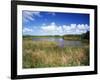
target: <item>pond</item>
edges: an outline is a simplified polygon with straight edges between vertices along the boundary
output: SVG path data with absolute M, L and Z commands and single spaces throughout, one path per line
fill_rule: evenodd
M 81 41 L 77 40 L 65 40 L 62 38 L 34 38 L 31 40 L 38 41 L 52 41 L 57 43 L 58 45 L 58 46 L 62 47 L 69 46 L 75 46 L 78 47 L 76 46 L 81 47 L 83 46 L 83 43 Z

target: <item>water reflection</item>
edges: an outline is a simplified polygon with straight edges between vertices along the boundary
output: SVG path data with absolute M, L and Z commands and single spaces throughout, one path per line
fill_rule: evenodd
M 58 45 L 62 47 L 67 46 L 83 46 L 82 42 L 78 40 L 65 40 L 62 38 L 33 38 L 34 41 L 53 41 L 57 43 Z

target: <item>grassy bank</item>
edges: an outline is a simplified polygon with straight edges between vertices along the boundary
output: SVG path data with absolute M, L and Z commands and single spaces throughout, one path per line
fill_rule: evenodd
M 64 35 L 63 38 L 65 40 L 81 40 L 81 35 Z
M 36 36 L 26 35 L 22 37 L 25 38 L 29 38 L 27 39 L 32 38 L 62 38 L 64 36 L 54 35 L 42 36 Z
M 23 39 L 23 68 L 32 68 L 47 67 L 53 67 L 68 66 L 78 66 L 89 65 L 89 48 L 88 46 L 80 47 L 64 47 L 62 48 L 57 45 L 57 43 L 50 41 L 33 41 L 29 39 Z

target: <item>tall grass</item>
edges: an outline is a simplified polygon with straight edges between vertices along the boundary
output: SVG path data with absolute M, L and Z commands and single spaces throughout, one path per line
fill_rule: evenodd
M 33 68 L 48 67 L 59 67 L 64 66 L 62 67 L 67 66 L 82 66 L 86 65 L 85 66 L 89 65 L 89 48 L 88 46 L 80 47 L 59 47 L 56 42 L 48 41 L 34 41 L 26 39 L 27 40 L 23 39 L 23 68 Z

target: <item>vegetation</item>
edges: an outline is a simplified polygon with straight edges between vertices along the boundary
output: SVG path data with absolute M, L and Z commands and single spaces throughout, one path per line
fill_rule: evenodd
M 84 39 L 90 40 L 89 39 L 90 35 L 89 37 L 90 33 L 88 30 L 86 33 L 82 34 L 81 38 L 82 37 Z
M 64 34 L 63 39 L 68 40 L 80 40 L 85 41 L 89 41 L 89 36 L 90 32 L 88 30 L 86 33 L 79 35 L 65 35 Z
M 81 40 L 81 35 L 64 35 L 63 38 L 65 40 Z
M 24 35 L 23 38 L 47 38 L 51 37 L 55 38 L 53 37 L 58 38 L 62 38 L 64 36 L 54 35 L 50 35 L 40 36 L 36 36 L 28 35 Z
M 89 31 L 81 35 L 67 35 L 61 36 L 57 35 L 53 36 L 50 35 L 46 36 L 32 36 L 26 35 L 28 36 L 23 36 L 23 56 L 22 54 L 23 58 L 23 68 L 33 68 L 48 67 L 57 67 L 64 66 L 62 67 L 67 66 L 81 66 L 85 65 L 85 66 L 89 65 Z M 85 42 L 83 41 L 88 42 L 88 44 L 86 43 L 84 46 L 80 47 L 75 46 L 75 47 L 70 46 L 64 47 L 59 47 L 57 43 L 52 41 L 34 41 L 31 39 L 36 38 L 50 38 L 48 37 L 63 38 L 65 40 L 79 40 L 83 42 Z
M 67 66 L 81 66 L 85 65 L 85 66 L 89 65 L 89 47 L 90 46 L 86 45 L 83 47 L 59 47 L 56 42 L 48 41 L 33 41 L 29 39 L 24 38 L 23 41 L 23 68 L 33 68 L 48 67 L 57 67 L 64 66 L 62 67 Z
M 50 38 L 48 37 L 55 38 L 63 38 L 65 40 L 76 40 L 89 41 L 89 33 L 91 32 L 87 31 L 86 33 L 79 35 L 61 35 L 63 36 L 57 35 L 51 35 L 39 36 L 35 36 L 27 35 L 23 36 L 24 40 L 26 37 L 26 39 L 39 38 Z

